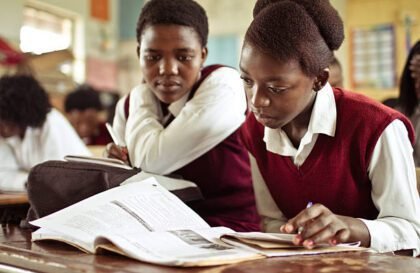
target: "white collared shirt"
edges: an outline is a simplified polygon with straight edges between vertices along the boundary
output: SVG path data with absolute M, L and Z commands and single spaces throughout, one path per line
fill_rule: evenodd
M 405 125 L 399 120 L 395 120 L 387 126 L 375 146 L 369 166 L 367 171 L 372 184 L 372 199 L 379 212 L 378 218 L 374 220 L 361 219 L 366 225 L 371 235 L 371 248 L 380 252 L 385 252 L 403 249 L 414 249 L 414 255 L 420 255 L 420 203 L 416 183 L 416 178 L 414 162 L 412 156 L 413 151 Z M 297 150 L 292 144 L 282 129 L 275 129 L 265 128 L 264 137 L 268 151 L 284 156 L 290 156 L 296 166 L 302 165 L 312 150 L 319 134 L 325 134 L 334 137 L 335 133 L 337 115 L 335 101 L 331 86 L 327 84 L 322 90 L 318 91 L 307 130 Z M 263 221 L 264 230 L 268 232 L 279 232 L 279 226 L 288 221 L 278 208 L 267 187 L 252 157 L 253 176 L 257 205 L 258 209 Z
M 160 174 L 168 174 L 188 164 L 210 150 L 239 128 L 245 119 L 245 113 L 247 105 L 242 82 L 237 71 L 231 68 L 223 67 L 213 72 L 205 79 L 197 90 L 193 98 L 187 101 L 188 94 L 179 100 L 171 104 L 168 109 L 176 118 L 166 128 L 162 126 L 164 119 L 159 102 L 150 89 L 144 84 L 138 86 L 131 91 L 130 95 L 129 116 L 127 121 L 125 120 L 124 107 L 125 97 L 120 100 L 117 105 L 113 126 L 116 132 L 126 143 L 132 165 L 149 172 Z
M 91 154 L 72 126 L 62 114 L 53 108 L 47 115 L 46 122 L 39 128 L 27 128 L 23 139 L 16 137 L 11 137 L 6 139 L 0 138 L 0 190 L 7 191 L 21 191 L 25 190 L 25 185 L 29 171 L 34 166 L 48 160 L 62 160 L 64 156 L 69 154 L 78 155 L 91 155 Z

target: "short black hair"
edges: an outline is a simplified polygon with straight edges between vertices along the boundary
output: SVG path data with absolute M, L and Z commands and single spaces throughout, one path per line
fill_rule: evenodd
M 343 23 L 338 13 L 331 5 L 328 0 L 258 0 L 253 11 L 254 19 L 246 32 L 245 43 L 249 43 L 256 47 L 262 52 L 271 56 L 280 61 L 285 61 L 295 60 L 299 62 L 304 73 L 309 76 L 317 76 L 323 69 L 327 68 L 333 57 L 333 51 L 339 48 L 344 39 L 344 30 Z
M 95 109 L 99 111 L 103 110 L 103 106 L 101 102 L 99 93 L 96 89 L 89 85 L 85 84 L 78 87 L 66 96 L 64 104 L 65 112 L 69 112 L 73 110 L 78 110 L 83 111 L 87 109 Z
M 412 76 L 411 77 L 411 72 L 409 68 L 410 63 L 414 56 L 420 54 L 420 41 L 419 39 L 411 49 L 407 59 L 401 76 L 399 89 L 398 106 L 402 108 L 403 113 L 409 117 L 413 114 L 419 102 L 415 90 L 415 82 Z
M 141 40 L 141 36 L 145 28 L 152 25 L 181 25 L 193 28 L 199 36 L 202 47 L 206 47 L 208 38 L 208 19 L 205 10 L 196 2 L 192 0 L 151 0 L 146 3 L 142 9 L 137 22 L 136 34 L 137 40 L 140 46 Z
M 10 122 L 23 127 L 41 127 L 44 123 L 48 114 L 51 110 L 51 106 L 48 95 L 44 89 L 34 77 L 25 75 L 15 75 L 13 76 L 4 76 L 0 78 L 0 119 Z

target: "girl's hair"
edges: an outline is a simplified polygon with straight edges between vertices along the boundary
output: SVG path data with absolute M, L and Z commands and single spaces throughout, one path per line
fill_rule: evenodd
M 103 106 L 100 99 L 100 95 L 98 90 L 89 85 L 85 84 L 78 87 L 72 92 L 67 95 L 64 104 L 65 112 L 69 112 L 73 110 L 77 110 L 82 111 L 89 109 L 95 109 L 99 111 L 103 110 Z
M 4 76 L 0 78 L 0 119 L 25 127 L 41 127 L 45 121 L 47 115 L 51 109 L 51 107 L 48 96 L 45 91 L 37 81 L 31 76 L 18 75 L 16 76 Z
M 205 11 L 199 4 L 192 0 L 149 0 L 143 7 L 137 23 L 136 34 L 138 44 L 140 45 L 141 41 L 141 36 L 145 28 L 152 25 L 181 25 L 193 28 L 199 36 L 202 47 L 206 47 L 208 36 L 208 19 Z
M 277 60 L 283 62 L 294 60 L 299 62 L 303 72 L 309 76 L 317 76 L 324 69 L 328 67 L 333 57 L 333 51 L 339 48 L 344 39 L 344 34 L 343 23 L 338 13 L 330 4 L 328 0 L 258 0 L 253 11 L 254 19 L 246 32 L 245 43 L 249 43 L 256 47 L 262 52 L 271 56 Z
M 405 65 L 403 71 L 400 81 L 400 90 L 398 100 L 398 105 L 402 110 L 404 114 L 410 117 L 414 112 L 418 104 L 418 99 L 415 90 L 415 82 L 412 76 L 411 77 L 411 72 L 409 68 L 411 61 L 415 55 L 420 54 L 420 39 L 411 49 Z

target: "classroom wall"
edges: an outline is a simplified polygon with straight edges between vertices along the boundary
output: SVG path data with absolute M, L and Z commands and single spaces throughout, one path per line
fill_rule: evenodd
M 0 35 L 10 41 L 12 44 L 17 45 L 19 42 L 19 36 L 21 23 L 23 18 L 23 14 L 22 9 L 23 11 L 24 0 L 17 0 L 13 1 L 5 0 L 0 0 L 0 16 L 1 20 Z
M 0 17 L 2 21 L 0 28 L 0 34 L 17 46 L 19 42 L 19 33 L 22 20 L 22 11 L 25 3 L 34 3 L 52 7 L 74 15 L 78 22 L 78 33 L 76 48 L 78 71 L 76 78 L 79 82 L 83 82 L 87 71 L 83 70 L 87 67 L 85 61 L 89 56 L 103 61 L 108 66 L 118 65 L 125 73 L 118 73 L 116 84 L 122 93 L 126 93 L 138 82 L 140 77 L 137 60 L 134 53 L 136 45 L 134 37 L 135 22 L 144 0 L 110 0 L 110 19 L 107 23 L 90 18 L 90 1 L 82 0 L 12 0 L 0 0 Z M 420 1 L 416 0 L 331 0 L 332 5 L 337 9 L 345 23 L 346 38 L 342 47 L 335 53 L 342 64 L 344 72 L 344 85 L 351 90 L 350 79 L 350 30 L 355 27 L 366 26 L 387 23 L 394 23 L 396 31 L 396 44 L 397 54 L 396 59 L 397 71 L 399 75 L 405 62 L 406 55 L 404 29 L 402 18 L 406 15 L 410 15 L 415 20 L 412 29 L 412 44 L 420 37 Z M 205 9 L 208 15 L 210 26 L 209 49 L 209 62 L 222 62 L 237 67 L 243 37 L 249 24 L 252 20 L 252 11 L 255 1 L 233 0 L 197 0 Z M 398 92 L 397 87 L 390 90 L 356 90 L 379 100 L 391 96 L 396 96 Z M 106 48 L 100 47 L 106 43 Z
M 241 47 L 245 33 L 252 20 L 252 13 L 255 1 L 231 0 L 196 0 L 206 10 L 209 20 L 209 54 L 206 64 L 217 63 L 221 63 L 238 68 Z M 332 5 L 336 8 L 342 17 L 345 18 L 346 0 L 331 0 Z M 344 70 L 347 70 L 346 65 L 346 48 L 338 50 L 337 55 L 343 64 Z
M 345 23 L 346 31 L 346 36 L 349 38 L 350 30 L 355 27 L 361 27 L 391 23 L 395 26 L 396 42 L 396 69 L 398 78 L 399 78 L 406 60 L 407 52 L 406 48 L 404 24 L 403 18 L 407 15 L 411 16 L 415 20 L 411 30 L 411 45 L 420 38 L 420 0 L 348 0 L 346 8 L 346 19 Z M 354 90 L 360 92 L 379 100 L 398 95 L 398 88 L 397 87 L 386 90 L 371 89 L 367 90 Z M 344 74 L 347 82 L 350 77 L 350 69 Z M 350 42 L 347 38 L 344 45 L 348 51 Z M 350 55 L 346 53 L 347 57 L 347 66 L 350 62 Z

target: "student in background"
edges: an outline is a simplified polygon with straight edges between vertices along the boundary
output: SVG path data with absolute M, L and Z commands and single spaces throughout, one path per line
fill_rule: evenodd
M 108 132 L 105 126 L 105 121 L 101 120 L 100 114 L 103 109 L 103 106 L 101 102 L 99 92 L 89 85 L 82 85 L 67 95 L 64 103 L 66 115 L 68 119 L 76 130 L 80 137 L 82 138 L 86 145 L 105 145 L 112 141 Z
M 342 67 L 338 59 L 334 56 L 329 66 L 329 74 L 330 76 L 328 80 L 331 86 L 341 88 L 343 88 L 343 76 Z
M 120 96 L 118 92 L 114 90 L 115 91 L 109 92 L 103 92 L 101 95 L 101 102 L 103 103 L 106 113 L 106 122 L 112 124 L 115 115 L 115 111 L 116 105 L 120 98 Z
M 394 97 L 390 97 L 385 99 L 382 101 L 382 105 L 383 104 L 391 108 L 392 108 L 396 109 L 398 104 L 398 98 Z
M 400 81 L 399 95 L 398 100 L 398 104 L 396 108 L 408 117 L 411 121 L 413 125 L 415 131 L 416 137 L 416 142 L 414 146 L 414 157 L 416 166 L 420 166 L 420 109 L 419 105 L 420 99 L 420 41 L 418 41 L 412 48 L 407 59 Z
M 294 233 L 302 231 L 294 237 L 295 244 L 311 248 L 323 243 L 333 244 L 360 241 L 361 245 L 382 252 L 407 249 L 416 256 L 420 253 L 420 207 L 412 150 L 414 135 L 413 129 L 408 119 L 400 113 L 362 95 L 333 88 L 328 82 L 328 66 L 333 56 L 333 50 L 338 49 L 344 39 L 343 24 L 337 12 L 328 1 L 270 1 L 258 0 L 254 9 L 254 19 L 247 31 L 241 55 L 240 66 L 252 113 L 248 117 L 242 130 L 244 143 L 257 162 L 259 172 L 254 181 L 257 203 L 266 231 Z
M 25 190 L 25 184 L 29 170 L 35 165 L 48 160 L 58 160 L 69 154 L 90 155 L 87 149 L 65 117 L 56 110 L 51 108 L 47 94 L 37 81 L 33 77 L 27 76 L 5 76 L 0 79 L 0 190 L 9 191 L 20 191 Z
M 129 158 L 122 148 L 112 144 L 108 146 L 109 156 L 131 161 L 132 165 L 148 172 L 164 175 L 170 174 L 177 175 L 194 182 L 199 186 L 204 196 L 204 200 L 188 204 L 212 226 L 226 226 L 238 231 L 250 231 L 259 229 L 259 218 L 256 210 L 248 154 L 241 142 L 238 130 L 245 119 L 247 105 L 242 83 L 237 72 L 233 68 L 223 67 L 215 69 L 200 83 L 201 77 L 209 73 L 209 68 L 202 68 L 207 56 L 208 23 L 206 14 L 202 7 L 192 0 L 151 0 L 146 3 L 141 12 L 137 25 L 138 54 L 144 82 L 133 89 L 129 97 L 125 97 L 118 103 L 113 126 L 120 139 L 125 140 Z

